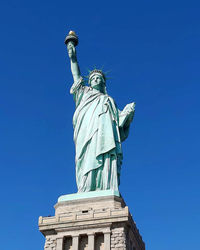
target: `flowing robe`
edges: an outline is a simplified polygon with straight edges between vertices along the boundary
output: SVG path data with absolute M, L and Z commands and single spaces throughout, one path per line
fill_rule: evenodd
M 124 114 L 118 110 L 114 101 L 111 97 L 92 88 L 84 85 L 83 79 L 81 79 L 72 85 L 70 92 L 73 96 L 76 105 L 76 109 L 73 117 L 74 137 L 76 152 L 75 162 L 76 164 L 76 180 L 78 188 L 78 192 L 85 192 L 89 191 L 110 189 L 118 191 L 119 181 L 122 159 L 122 153 L 121 142 L 127 138 L 129 129 L 130 122 L 124 124 Z

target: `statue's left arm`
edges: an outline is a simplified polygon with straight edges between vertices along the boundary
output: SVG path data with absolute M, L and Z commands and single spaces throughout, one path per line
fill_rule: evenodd
M 134 103 L 127 104 L 123 110 L 121 111 L 119 111 L 119 128 L 121 141 L 123 141 L 128 137 L 130 125 L 133 119 L 134 115 L 135 107 L 135 103 L 133 102 Z

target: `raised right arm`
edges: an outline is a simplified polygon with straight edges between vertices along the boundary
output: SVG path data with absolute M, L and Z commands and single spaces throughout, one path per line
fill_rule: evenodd
M 67 45 L 68 54 L 70 59 L 71 66 L 71 70 L 74 81 L 74 82 L 78 82 L 80 80 L 81 76 L 79 67 L 76 54 L 76 50 L 74 45 L 73 42 L 70 41 Z

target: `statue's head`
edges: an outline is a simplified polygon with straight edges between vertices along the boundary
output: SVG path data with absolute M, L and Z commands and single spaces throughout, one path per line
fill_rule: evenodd
M 103 72 L 101 71 L 103 70 L 99 70 L 95 69 L 96 70 L 91 71 L 88 78 L 89 78 L 89 82 L 88 80 L 90 86 L 95 89 L 98 90 L 103 93 L 106 93 L 106 78 Z

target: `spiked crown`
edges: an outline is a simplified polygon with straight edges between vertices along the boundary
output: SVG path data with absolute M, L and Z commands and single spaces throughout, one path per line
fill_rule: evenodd
M 103 78 L 105 82 L 106 81 L 106 77 L 102 70 L 95 69 L 91 71 L 90 70 L 88 77 L 89 81 L 93 74 L 94 75 L 96 73 L 100 74 Z

